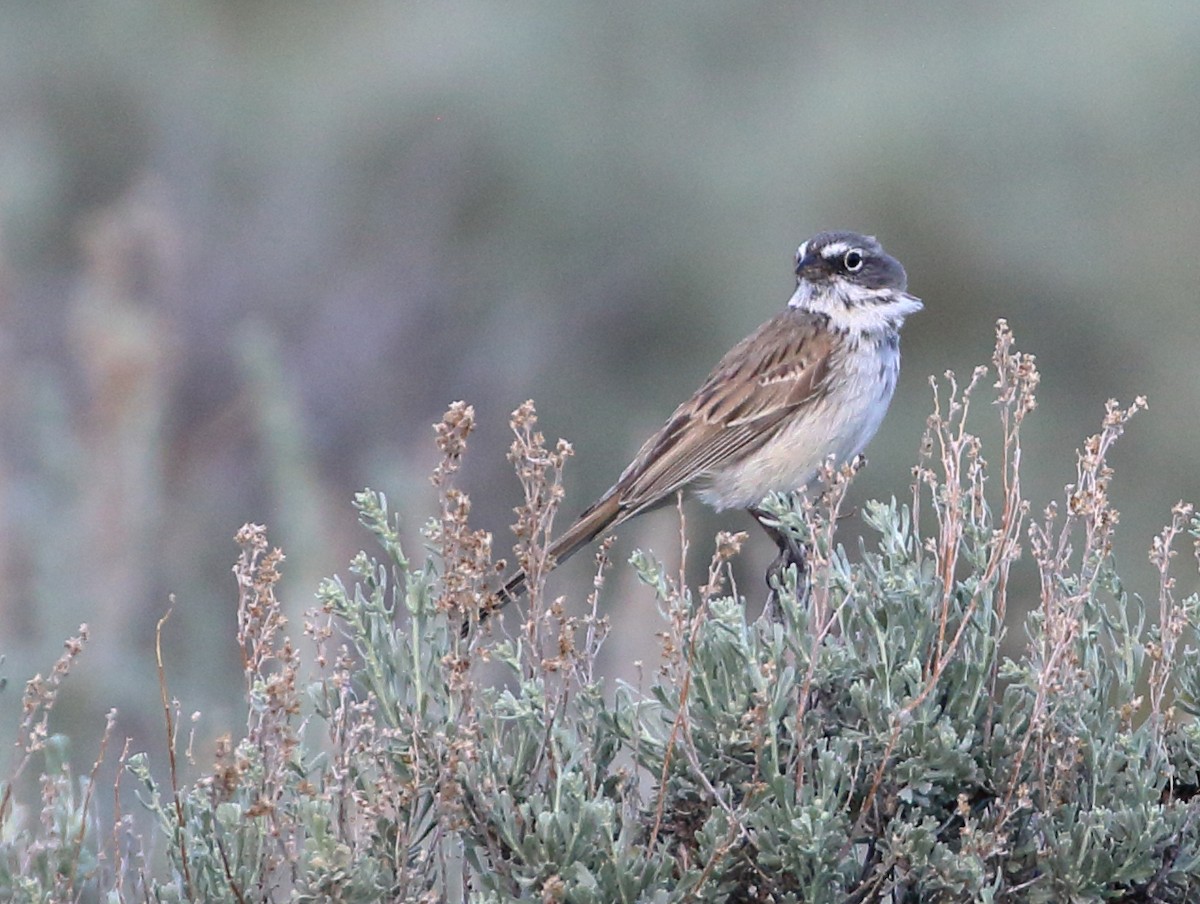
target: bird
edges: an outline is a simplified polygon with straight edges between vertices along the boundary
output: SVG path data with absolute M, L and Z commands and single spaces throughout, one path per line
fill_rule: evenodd
M 838 466 L 860 454 L 878 429 L 894 394 L 900 370 L 899 331 L 907 317 L 923 309 L 921 300 L 907 292 L 907 271 L 874 237 L 847 231 L 822 231 L 798 246 L 795 258 L 796 287 L 785 308 L 732 348 L 719 362 L 702 384 L 642 446 L 614 484 L 547 547 L 550 567 L 560 565 L 603 532 L 672 500 L 678 491 L 691 488 L 714 510 L 747 509 L 780 549 L 773 571 L 793 562 L 803 571 L 803 548 L 780 530 L 760 505 L 773 492 L 803 491 L 829 461 Z M 519 569 L 499 589 L 495 609 L 523 593 L 528 576 Z

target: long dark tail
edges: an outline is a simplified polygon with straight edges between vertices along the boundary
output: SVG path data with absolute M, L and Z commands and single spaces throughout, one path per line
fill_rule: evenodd
M 588 544 L 607 528 L 620 521 L 624 513 L 615 493 L 610 493 L 602 498 L 582 514 L 567 531 L 551 543 L 547 552 L 552 561 L 551 568 L 560 565 L 580 549 Z M 525 592 L 527 576 L 523 570 L 519 570 L 508 579 L 499 593 L 498 609 Z

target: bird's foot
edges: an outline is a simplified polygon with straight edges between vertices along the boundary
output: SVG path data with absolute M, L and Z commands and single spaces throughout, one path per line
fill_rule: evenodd
M 795 566 L 795 590 L 799 601 L 803 601 L 807 595 L 808 580 L 807 553 L 803 543 L 787 537 L 780 545 L 780 552 L 768 568 L 765 576 L 769 592 L 766 608 L 768 618 L 773 621 L 782 621 L 782 608 L 779 604 L 778 595 L 786 585 L 786 574 L 789 566 Z

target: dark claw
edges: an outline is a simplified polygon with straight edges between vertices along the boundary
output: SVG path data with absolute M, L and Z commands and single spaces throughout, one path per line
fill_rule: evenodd
M 785 532 L 765 522 L 772 517 L 759 509 L 750 509 L 750 513 L 777 545 L 779 553 L 766 571 L 766 581 L 770 594 L 768 598 L 767 608 L 772 618 L 778 618 L 778 608 L 776 604 L 776 587 L 784 586 L 784 574 L 789 565 L 795 565 L 797 577 L 797 590 L 803 599 L 807 570 L 807 552 L 803 544 Z
M 803 546 L 799 544 L 788 544 L 786 548 L 781 547 L 779 554 L 767 569 L 766 576 L 768 587 L 773 589 L 776 583 L 782 587 L 784 583 L 784 574 L 789 565 L 795 565 L 798 584 L 802 583 L 807 571 L 806 558 L 806 552 Z

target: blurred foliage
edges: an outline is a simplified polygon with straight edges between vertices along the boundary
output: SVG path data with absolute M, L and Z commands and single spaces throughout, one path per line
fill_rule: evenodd
M 927 312 L 906 327 L 903 383 L 855 492 L 885 498 L 907 486 L 928 373 L 965 367 L 983 351 L 983 327 L 1003 314 L 1047 360 L 1052 386 L 1026 448 L 1049 461 L 1064 461 L 1111 397 L 1147 393 L 1152 407 L 1122 450 L 1126 523 L 1116 551 L 1126 575 L 1154 578 L 1141 552 L 1173 501 L 1197 495 L 1200 391 L 1190 346 L 1200 329 L 1194 245 L 1200 226 L 1200 121 L 1193 113 L 1200 72 L 1200 7 L 1188 2 L 947 4 L 495 3 L 286 2 L 111 0 L 93 5 L 44 0 L 0 7 L 0 640 L 10 674 L 31 674 L 81 621 L 90 624 L 97 652 L 55 713 L 75 736 L 100 738 L 95 713 L 119 707 L 119 734 L 151 738 L 159 731 L 151 639 L 170 592 L 178 599 L 167 652 L 210 740 L 237 719 L 227 551 L 220 540 L 245 521 L 272 521 L 293 560 L 287 579 L 296 620 L 308 588 L 352 554 L 354 523 L 340 503 L 361 485 L 383 486 L 404 512 L 429 508 L 427 428 L 453 398 L 470 398 L 480 411 L 477 445 L 495 450 L 505 445 L 505 412 L 534 395 L 552 432 L 571 438 L 580 453 L 567 511 L 583 509 L 723 351 L 785 302 L 793 247 L 821 227 L 874 232 L 906 265 Z M 462 478 L 503 555 L 517 488 L 492 454 L 475 456 Z M 632 578 L 622 578 L 619 655 L 601 666 L 625 676 L 629 659 L 653 657 Z M 661 547 L 676 531 L 666 514 L 629 533 Z M 1031 475 L 1029 498 L 1047 500 L 1070 473 Z M 692 515 L 703 531 L 743 526 Z M 742 583 L 760 580 L 758 543 Z
M 241 739 L 221 739 L 213 768 L 191 783 L 178 770 L 192 747 L 161 675 L 169 780 L 156 779 L 147 754 L 121 751 L 119 783 L 134 784 L 141 805 L 108 821 L 97 817 L 97 766 L 77 790 L 63 756 L 65 738 L 47 732 L 47 716 L 86 636 L 73 639 L 50 677 L 27 684 L 15 766 L 0 787 L 0 896 L 15 902 L 74 901 L 646 901 L 1048 904 L 1061 901 L 1192 902 L 1200 895 L 1200 594 L 1179 597 L 1172 560 L 1190 542 L 1200 560 L 1200 517 L 1180 503 L 1152 547 L 1159 625 L 1148 625 L 1146 602 L 1127 593 L 1113 568 L 1110 452 L 1141 405 L 1109 405 L 1101 429 L 1084 444 L 1062 506 L 1034 513 L 1023 493 L 1022 438 L 1040 375 L 1001 322 L 993 367 L 941 381 L 923 439 L 912 503 L 867 502 L 862 517 L 869 539 L 851 554 L 836 538 L 855 468 L 827 469 L 819 499 L 772 498 L 768 510 L 810 550 L 803 580 L 793 566 L 773 587 L 767 612 L 753 621 L 730 581 L 745 535 L 720 533 L 702 586 L 689 587 L 648 552 L 633 555 L 634 571 L 656 596 L 660 666 L 630 682 L 606 680 L 596 667 L 612 623 L 602 610 L 610 542 L 600 544 L 586 615 L 576 617 L 545 593 L 544 572 L 534 567 L 523 621 L 510 633 L 498 619 L 479 620 L 496 580 L 489 532 L 472 527 L 470 499 L 456 486 L 475 412 L 457 402 L 438 425 L 437 510 L 422 529 L 430 554 L 419 564 L 404 551 L 400 520 L 379 492 L 362 491 L 354 506 L 380 551 L 355 555 L 348 580 L 326 579 L 296 645 L 278 591 L 284 557 L 257 524 L 239 531 L 237 633 L 246 721 Z M 521 553 L 534 563 L 558 505 L 567 446 L 548 448 L 528 402 L 514 413 L 512 458 L 523 490 Z M 1022 558 L 1037 574 L 1038 606 L 1022 620 L 1007 605 Z M 975 433 L 981 393 L 993 379 L 1000 446 L 989 449 Z M 42 769 L 39 819 L 14 780 L 33 765 Z M 1012 658 L 1000 644 L 1018 619 L 1025 631 Z M 922 507 L 936 527 L 920 529 Z

